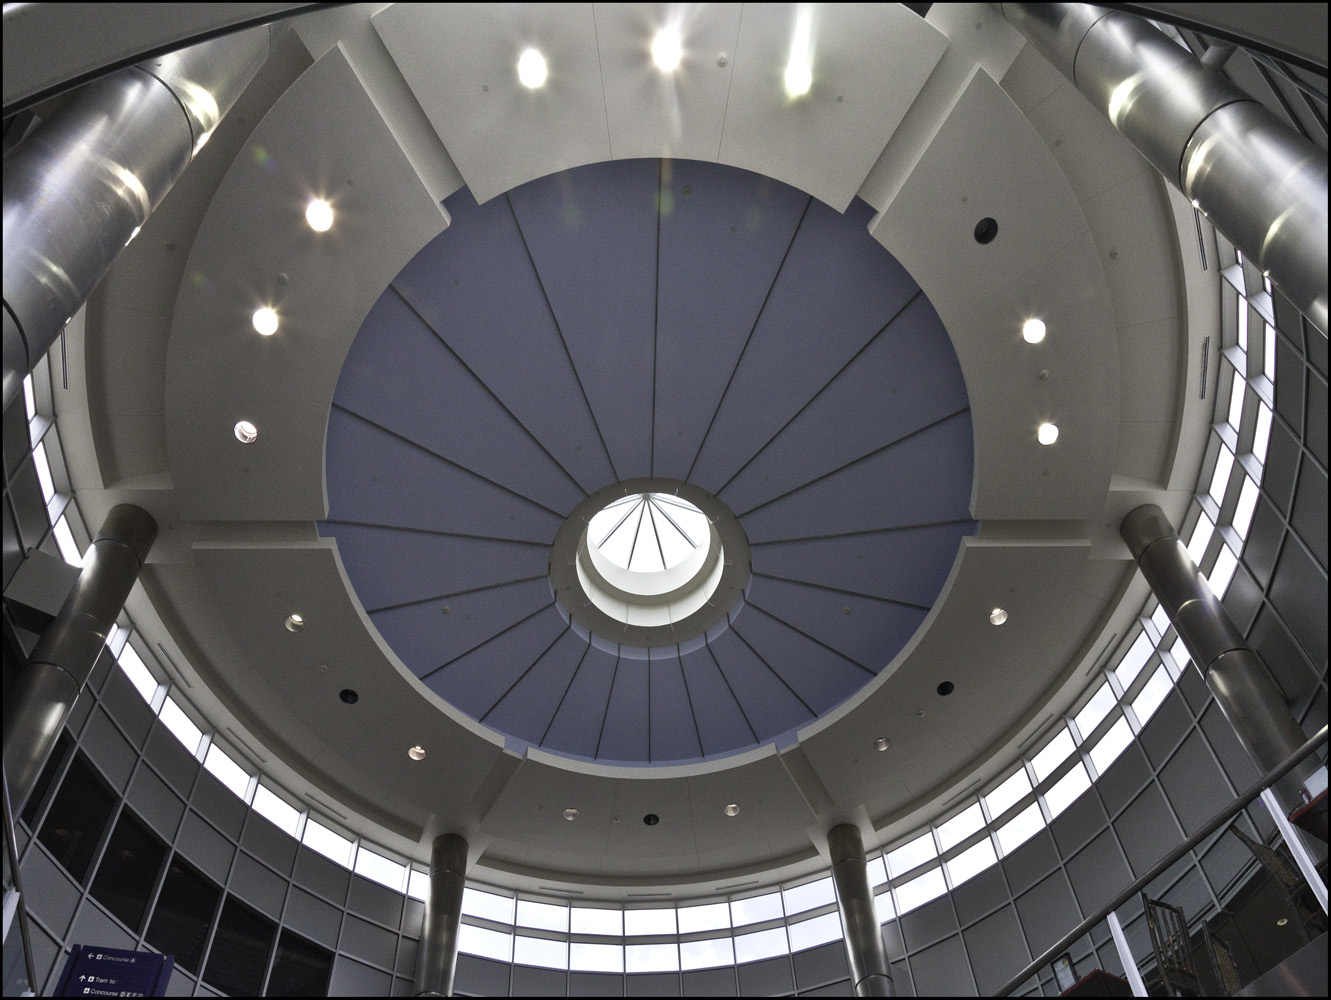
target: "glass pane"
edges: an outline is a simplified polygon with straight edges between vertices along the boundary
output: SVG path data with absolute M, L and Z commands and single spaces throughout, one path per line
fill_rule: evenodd
M 734 965 L 735 959 L 732 938 L 726 937 L 689 942 L 680 942 L 680 960 L 682 970 L 689 970 Z
M 1114 673 L 1123 689 L 1129 688 L 1154 651 L 1154 643 L 1144 631 L 1136 640 L 1115 669 Z
M 1090 751 L 1090 757 L 1098 773 L 1102 775 L 1106 773 L 1109 767 L 1132 741 L 1132 735 L 1126 718 L 1122 716 Z
M 53 533 L 62 558 L 67 564 L 82 567 L 82 555 L 74 538 L 66 517 L 61 516 L 53 528 Z
M 619 973 L 624 972 L 624 949 L 621 945 L 571 943 L 569 969 L 576 971 Z
M 1264 324 L 1263 373 L 1274 382 L 1276 374 L 1276 330 L 1268 324 Z
M 1104 683 L 1090 700 L 1075 717 L 1075 723 L 1078 731 L 1083 739 L 1089 736 L 1106 716 L 1117 704 L 1117 700 L 1108 683 Z
M 1214 525 L 1206 515 L 1202 514 L 1194 528 L 1192 535 L 1187 546 L 1188 553 L 1195 564 L 1200 564 L 1204 557 L 1207 547 L 1214 532 Z
M 1233 527 L 1239 536 L 1246 539 L 1251 523 L 1259 493 L 1256 483 L 1249 477 L 1245 477 L 1232 522 Z
M 1242 377 L 1235 374 L 1232 386 L 1227 418 L 1227 423 L 1237 431 L 1241 426 L 1241 422 L 1246 385 Z
M 32 374 L 24 376 L 23 387 L 26 414 L 29 421 L 36 415 L 35 404 L 35 397 Z
M 30 830 L 33 828 L 38 814 L 48 792 L 54 783 L 56 775 L 67 758 L 74 743 L 67 728 L 62 727 L 59 738 L 27 800 L 20 817 Z
M 807 920 L 791 924 L 789 928 L 789 936 L 792 953 L 841 939 L 843 935 L 839 914 L 833 912 Z
M 785 928 L 776 928 L 770 930 L 738 936 L 734 938 L 735 962 L 740 963 L 755 961 L 789 953 Z
M 571 909 L 571 932 L 575 934 L 591 934 L 611 936 L 623 936 L 624 932 L 623 911 L 619 910 L 589 908 L 576 906 Z
M 556 931 L 567 932 L 569 925 L 568 907 L 563 905 L 541 903 L 520 899 L 517 903 L 517 916 L 516 923 L 521 926 Z
M 96 849 L 110 818 L 115 798 L 80 753 L 71 764 L 41 827 L 38 838 L 56 860 L 77 882 L 82 883 L 87 875 Z
M 307 819 L 302 841 L 307 846 L 344 867 L 350 868 L 354 843 L 312 819 Z
M 514 898 L 483 891 L 469 887 L 464 889 L 461 913 L 507 924 L 514 924 Z
M 956 887 L 983 871 L 997 862 L 997 857 L 991 840 L 987 837 L 946 863 L 952 885 Z
M 1220 547 L 1216 561 L 1207 579 L 1214 594 L 1219 598 L 1223 598 L 1233 578 L 1237 565 L 1237 558 L 1227 544 Z
M 1172 681 L 1163 665 L 1161 665 L 1132 703 L 1132 707 L 1140 725 L 1144 727 L 1150 718 L 1172 689 Z
M 941 868 L 936 868 L 894 889 L 900 914 L 904 914 L 946 893 L 946 883 Z
M 197 974 L 207 933 L 221 893 L 220 889 L 186 864 L 177 855 L 171 862 L 156 904 L 146 937 L 146 942 L 162 953 L 174 955 L 177 965 L 189 972 Z
M 875 909 L 876 915 L 880 924 L 885 923 L 890 920 L 895 918 L 896 914 L 895 906 L 890 892 L 885 891 L 875 895 Z
M 33 450 L 33 459 L 40 485 L 44 501 L 48 502 L 54 497 L 55 492 L 48 459 L 44 443 L 38 443 Z
M 675 943 L 670 944 L 630 945 L 625 947 L 625 966 L 628 973 L 679 971 L 678 947 Z
M 1071 735 L 1067 727 L 1062 727 L 1061 731 L 1032 758 L 1032 767 L 1035 773 L 1037 782 L 1041 782 L 1051 775 L 1075 749 Z
M 885 883 L 888 879 L 885 860 L 883 856 L 880 855 L 869 860 L 867 864 L 867 869 L 869 881 L 871 886 L 877 886 Z
M 227 896 L 209 952 L 204 981 L 229 996 L 259 996 L 276 930 L 273 922 L 253 911 L 233 897 Z
M 731 902 L 732 925 L 737 927 L 747 924 L 784 917 L 779 892 Z
M 791 889 L 783 890 L 786 915 L 799 913 L 835 902 L 835 891 L 831 876 Z
M 1170 626 L 1167 610 L 1163 605 L 1159 605 L 1150 617 L 1152 622 L 1155 626 L 1159 635 L 1163 636 Z
M 1257 419 L 1252 448 L 1252 453 L 1259 463 L 1265 465 L 1272 421 L 1272 411 L 1263 403 L 1259 403 Z
M 211 743 L 205 757 L 204 766 L 230 790 L 244 800 L 250 781 L 250 775 L 215 743 Z
M 393 861 L 367 849 L 362 844 L 357 851 L 354 870 L 361 875 L 398 892 L 402 890 L 406 872 L 406 865 Z
M 649 935 L 676 934 L 675 909 L 665 909 L 628 910 L 624 912 L 625 935 Z
M 1052 817 L 1056 817 L 1077 799 L 1092 784 L 1082 762 L 1078 762 L 1044 794 Z
M 960 843 L 984 825 L 984 820 L 979 801 L 937 828 L 941 847 L 945 851 Z
M 1234 464 L 1234 455 L 1227 447 L 1222 444 L 1219 449 L 1216 464 L 1208 493 L 1217 504 L 1223 506 L 1231 472 Z
M 506 963 L 511 960 L 512 934 L 494 931 L 463 923 L 459 931 L 459 951 L 463 953 L 488 958 Z
M 412 869 L 408 877 L 408 885 L 407 894 L 411 897 L 423 901 L 428 900 L 429 890 L 429 878 L 427 873 Z M 464 889 L 464 901 L 467 890 Z
M 260 783 L 256 788 L 252 808 L 290 836 L 295 837 L 300 811 L 286 802 Z
M 122 650 L 118 659 L 119 665 L 128 678 L 146 702 L 151 703 L 158 686 L 158 682 L 133 647 L 127 643 Z
M 931 833 L 927 832 L 919 837 L 887 854 L 887 864 L 890 874 L 895 877 L 913 869 L 937 856 L 937 850 Z
M 160 720 L 180 741 L 192 755 L 196 755 L 202 736 L 202 730 L 192 722 L 172 697 L 168 696 L 159 713 Z
M 1024 768 L 1017 771 L 984 797 L 991 817 L 998 818 L 1032 790 L 1027 773 Z
M 557 969 L 567 969 L 567 942 L 516 936 L 514 944 L 514 963 Z
M 683 934 L 730 927 L 730 914 L 728 905 L 724 903 L 718 903 L 699 906 L 682 907 L 677 911 L 679 932 Z
M 1191 661 L 1185 645 L 1181 638 L 1176 640 L 1170 648 L 1169 654 L 1177 668 L 1177 672 L 1174 676 L 1176 677 L 1185 671 Z
M 141 928 L 149 900 L 165 857 L 166 847 L 126 808 L 121 814 L 104 853 L 91 889 L 92 895 L 136 934 Z
M 333 959 L 332 953 L 299 937 L 288 930 L 283 930 L 279 938 L 276 955 L 265 995 L 271 997 L 278 996 L 309 997 L 326 995 L 331 975 Z
M 997 831 L 999 844 L 1005 856 L 1009 854 L 1044 827 L 1044 819 L 1037 802 L 1030 805 Z

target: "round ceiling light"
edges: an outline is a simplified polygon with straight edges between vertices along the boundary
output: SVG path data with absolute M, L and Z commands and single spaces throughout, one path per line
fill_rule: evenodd
M 571 807 L 565 809 L 562 814 L 564 819 L 571 822 L 577 818 L 579 814 L 579 810 Z
M 873 742 L 874 749 L 879 752 L 886 751 L 890 746 L 890 740 L 885 737 L 878 737 Z
M 249 444 L 254 442 L 257 438 L 257 429 L 254 424 L 246 420 L 239 420 L 234 427 L 234 433 L 237 440 L 244 444 Z
M 285 628 L 291 632 L 298 632 L 302 630 L 305 623 L 303 617 L 299 614 L 293 613 L 288 615 L 285 621 Z
M 788 95 L 793 98 L 807 94 L 811 87 L 812 79 L 811 67 L 805 60 L 792 60 L 785 70 L 784 82 Z
M 1004 624 L 1008 618 L 1008 614 L 1006 610 L 1002 608 L 994 608 L 989 615 L 989 620 L 992 625 L 998 626 Z
M 353 689 L 348 688 L 340 691 L 339 696 L 343 702 L 350 705 L 358 703 L 359 697 L 358 693 Z
M 263 336 L 271 336 L 277 331 L 279 324 L 277 313 L 270 307 L 262 307 L 253 312 L 252 321 L 254 329 Z
M 1039 425 L 1037 432 L 1037 439 L 1040 444 L 1046 446 L 1051 445 L 1057 441 L 1059 434 L 1059 430 L 1057 426 L 1050 422 L 1046 422 Z
M 333 221 L 333 211 L 331 205 L 325 199 L 312 199 L 306 208 L 305 217 L 310 227 L 317 232 L 324 232 L 331 228 Z
M 738 815 L 740 811 L 740 806 L 735 803 L 730 803 L 724 807 L 723 811 L 725 815 L 732 818 Z
M 528 48 L 522 52 L 518 60 L 517 69 L 519 80 L 525 86 L 533 89 L 541 87 L 546 81 L 548 74 L 548 70 L 545 58 L 539 51 L 533 48 Z
M 426 755 L 426 751 L 421 745 L 414 745 L 408 749 L 407 753 L 410 758 L 415 761 L 421 761 Z
M 682 44 L 678 30 L 674 28 L 665 28 L 658 32 L 652 43 L 651 50 L 653 61 L 657 68 L 664 72 L 673 72 L 680 64 L 682 57 Z
M 1046 324 L 1041 320 L 1037 318 L 1033 318 L 1025 321 L 1022 327 L 1022 335 L 1024 340 L 1029 344 L 1036 344 L 1041 342 L 1045 338 L 1046 332 Z

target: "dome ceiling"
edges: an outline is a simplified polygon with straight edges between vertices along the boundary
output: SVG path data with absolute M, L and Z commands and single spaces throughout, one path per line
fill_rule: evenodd
M 972 427 L 960 366 L 938 315 L 910 276 L 866 230 L 871 209 L 857 200 L 844 215 L 780 182 L 711 162 L 634 159 L 587 166 L 544 177 L 479 206 L 466 188 L 447 199 L 452 223 L 403 269 L 368 314 L 346 358 L 329 415 L 326 459 L 329 511 L 320 533 L 335 538 L 349 579 L 376 628 L 412 673 L 453 706 L 510 738 L 510 748 L 537 747 L 575 758 L 633 764 L 693 762 L 793 736 L 875 678 L 917 631 L 949 575 L 962 535 L 971 534 Z M 702 637 L 685 634 L 647 650 L 605 629 L 590 644 L 552 594 L 549 567 L 555 533 L 580 502 L 606 486 L 643 477 L 699 486 L 734 512 L 752 548 L 752 569 L 741 611 Z

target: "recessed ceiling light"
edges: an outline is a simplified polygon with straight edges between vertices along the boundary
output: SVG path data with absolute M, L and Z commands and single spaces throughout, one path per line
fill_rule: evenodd
M 276 311 L 269 307 L 261 307 L 255 311 L 252 317 L 252 323 L 255 330 L 262 335 L 271 336 L 277 331 L 279 323 Z
M 878 737 L 873 742 L 873 746 L 876 751 L 881 752 L 886 751 L 890 746 L 890 740 L 885 737 Z
M 648 813 L 643 818 L 644 825 L 652 826 L 656 825 L 660 822 L 659 815 L 652 813 Z
M 540 52 L 533 48 L 528 48 L 522 52 L 518 60 L 517 69 L 520 82 L 528 88 L 537 88 L 545 84 L 548 74 L 546 60 Z
M 241 443 L 248 444 L 253 443 L 257 438 L 257 429 L 254 424 L 246 420 L 239 420 L 234 427 L 234 433 L 236 437 Z
M 653 61 L 660 70 L 667 73 L 672 72 L 679 66 L 682 58 L 682 44 L 678 29 L 668 27 L 659 31 L 652 42 L 651 50 Z
M 1002 608 L 994 608 L 989 615 L 990 623 L 996 626 L 1004 624 L 1008 618 L 1008 614 L 1006 610 Z
M 425 749 L 419 745 L 414 745 L 408 749 L 407 754 L 412 760 L 419 761 L 423 759 L 426 755 Z
M 565 809 L 563 812 L 563 817 L 568 821 L 573 821 L 578 817 L 579 813 L 578 809 L 570 807 Z
M 937 693 L 941 696 L 949 696 L 955 689 L 955 685 L 949 681 L 943 681 L 937 687 Z
M 1046 325 L 1041 319 L 1033 318 L 1025 321 L 1022 328 L 1022 335 L 1024 340 L 1030 344 L 1035 344 L 1040 342 L 1045 338 L 1046 332 Z
M 331 205 L 324 199 L 312 199 L 308 205 L 305 214 L 307 222 L 311 228 L 318 232 L 324 232 L 331 228 L 333 220 L 333 213 Z
M 1037 440 L 1042 445 L 1052 445 L 1058 438 L 1059 432 L 1058 428 L 1055 424 L 1048 422 L 1040 424 L 1037 430 Z
M 302 630 L 305 624 L 303 618 L 300 614 L 295 613 L 288 615 L 285 621 L 285 626 L 288 631 L 294 632 L 298 632 Z
M 788 94 L 792 98 L 806 95 L 811 88 L 812 74 L 810 65 L 804 59 L 792 59 L 785 71 L 784 83 Z
M 735 803 L 730 803 L 724 807 L 723 811 L 725 815 L 732 818 L 738 815 L 740 811 L 740 806 Z
M 353 689 L 348 688 L 340 691 L 339 696 L 343 702 L 350 705 L 358 702 L 359 698 L 358 692 Z

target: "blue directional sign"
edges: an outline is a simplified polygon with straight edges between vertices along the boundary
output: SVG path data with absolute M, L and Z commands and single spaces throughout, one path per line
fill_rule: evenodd
M 172 956 L 75 944 L 53 995 L 66 997 L 163 997 L 175 963 Z

